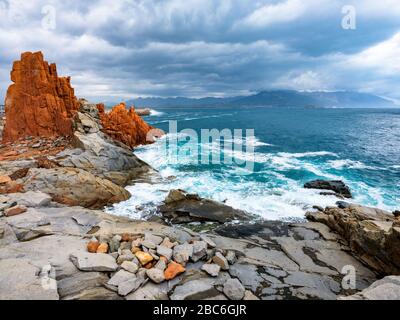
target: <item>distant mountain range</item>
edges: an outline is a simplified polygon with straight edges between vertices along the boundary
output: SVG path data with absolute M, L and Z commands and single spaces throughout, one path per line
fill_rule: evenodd
M 347 91 L 327 92 L 308 92 L 288 90 L 274 90 L 272 91 L 263 91 L 253 95 L 224 98 L 217 98 L 209 97 L 196 99 L 192 98 L 179 97 L 173 98 L 140 98 L 127 101 L 127 105 L 134 105 L 138 107 L 168 107 L 191 106 L 234 106 L 241 107 L 252 106 L 275 107 L 336 108 L 365 108 L 388 107 L 396 107 L 397 105 L 393 102 L 387 99 L 371 94 Z

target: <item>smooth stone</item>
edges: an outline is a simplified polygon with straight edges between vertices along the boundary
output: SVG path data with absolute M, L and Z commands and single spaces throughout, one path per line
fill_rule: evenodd
M 234 300 L 242 300 L 244 296 L 245 292 L 245 289 L 241 283 L 238 279 L 228 279 L 224 285 L 223 290 L 224 293 L 229 299 Z

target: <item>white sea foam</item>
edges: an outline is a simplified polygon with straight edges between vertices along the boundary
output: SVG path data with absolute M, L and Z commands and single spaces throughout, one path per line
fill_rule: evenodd
M 338 160 L 331 160 L 327 162 L 328 166 L 329 166 L 335 169 L 362 169 L 377 170 L 381 170 L 384 168 L 372 167 L 374 166 L 369 166 L 359 161 L 355 161 L 348 159 L 342 159 Z
M 158 111 L 154 109 L 150 109 L 150 116 L 161 116 L 165 114 L 164 112 Z
M 109 209 L 110 212 L 139 219 L 155 212 L 154 208 L 163 201 L 170 190 L 180 188 L 207 198 L 223 201 L 235 208 L 244 210 L 270 220 L 278 219 L 303 218 L 306 211 L 310 210 L 315 204 L 322 207 L 333 206 L 339 199 L 334 196 L 321 196 L 319 190 L 304 189 L 302 183 L 287 177 L 287 170 L 299 170 L 312 173 L 317 176 L 329 179 L 343 179 L 355 193 L 354 203 L 372 204 L 384 209 L 391 210 L 390 206 L 386 205 L 380 189 L 371 187 L 364 183 L 349 181 L 338 175 L 326 171 L 333 168 L 339 169 L 351 166 L 356 167 L 362 167 L 362 163 L 353 162 L 339 159 L 331 160 L 332 157 L 338 158 L 337 154 L 325 151 L 297 153 L 248 153 L 244 150 L 222 151 L 242 160 L 253 160 L 263 166 L 255 178 L 243 176 L 242 171 L 246 169 L 233 165 L 222 166 L 220 171 L 202 170 L 200 165 L 198 170 L 187 171 L 179 165 L 172 165 L 162 153 L 161 144 L 171 137 L 183 137 L 179 134 L 175 136 L 166 135 L 155 144 L 138 148 L 134 153 L 159 171 L 165 181 L 153 184 L 141 183 L 126 188 L 132 193 L 133 197 L 127 201 L 120 203 Z M 219 152 L 219 142 L 200 146 L 206 151 Z

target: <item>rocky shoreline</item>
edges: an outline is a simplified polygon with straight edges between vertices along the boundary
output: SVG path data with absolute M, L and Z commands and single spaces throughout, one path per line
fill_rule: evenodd
M 24 54 L 21 62 L 15 66 L 12 78 L 15 83 L 6 106 L 6 134 L 0 149 L 0 299 L 59 300 L 125 299 L 130 300 L 182 300 L 191 299 L 208 300 L 357 299 L 400 299 L 400 221 L 397 215 L 377 209 L 339 202 L 338 207 L 318 208 L 307 214 L 308 222 L 294 223 L 255 220 L 250 214 L 180 190 L 171 190 L 163 205 L 157 208 L 160 215 L 149 221 L 140 221 L 106 214 L 103 207 L 132 197 L 124 187 L 131 183 L 161 179 L 157 172 L 134 155 L 132 147 L 161 133 L 147 125 L 132 109 L 128 110 L 121 104 L 107 114 L 101 106 L 74 97 L 67 80 L 58 81 L 55 66 L 46 66 L 41 55 Z M 12 122 L 22 112 L 31 112 L 35 121 L 41 120 L 35 115 L 35 107 L 52 111 L 53 105 L 48 95 L 43 106 L 41 98 L 50 93 L 65 102 L 56 109 L 63 117 L 61 132 L 51 122 L 36 128 L 31 126 L 24 132 Z M 348 198 L 352 193 L 338 182 L 331 182 L 331 191 Z M 19 81 L 24 74 L 31 75 L 36 62 L 43 73 L 43 78 Z M 28 106 L 18 103 L 19 93 L 29 91 L 33 103 Z M 326 190 L 328 182 L 319 181 L 307 186 Z M 36 92 L 35 81 L 55 90 Z M 16 108 L 21 111 L 8 113 L 9 108 Z M 70 104 L 74 110 L 63 111 Z M 192 228 L 193 221 L 202 227 Z M 60 133 L 70 133 L 65 137 Z

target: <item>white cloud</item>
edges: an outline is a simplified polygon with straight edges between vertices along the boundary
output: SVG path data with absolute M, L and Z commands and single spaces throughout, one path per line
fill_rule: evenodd
M 379 43 L 356 54 L 344 58 L 342 64 L 351 69 L 371 69 L 381 75 L 399 75 L 400 71 L 400 31 L 389 39 Z

